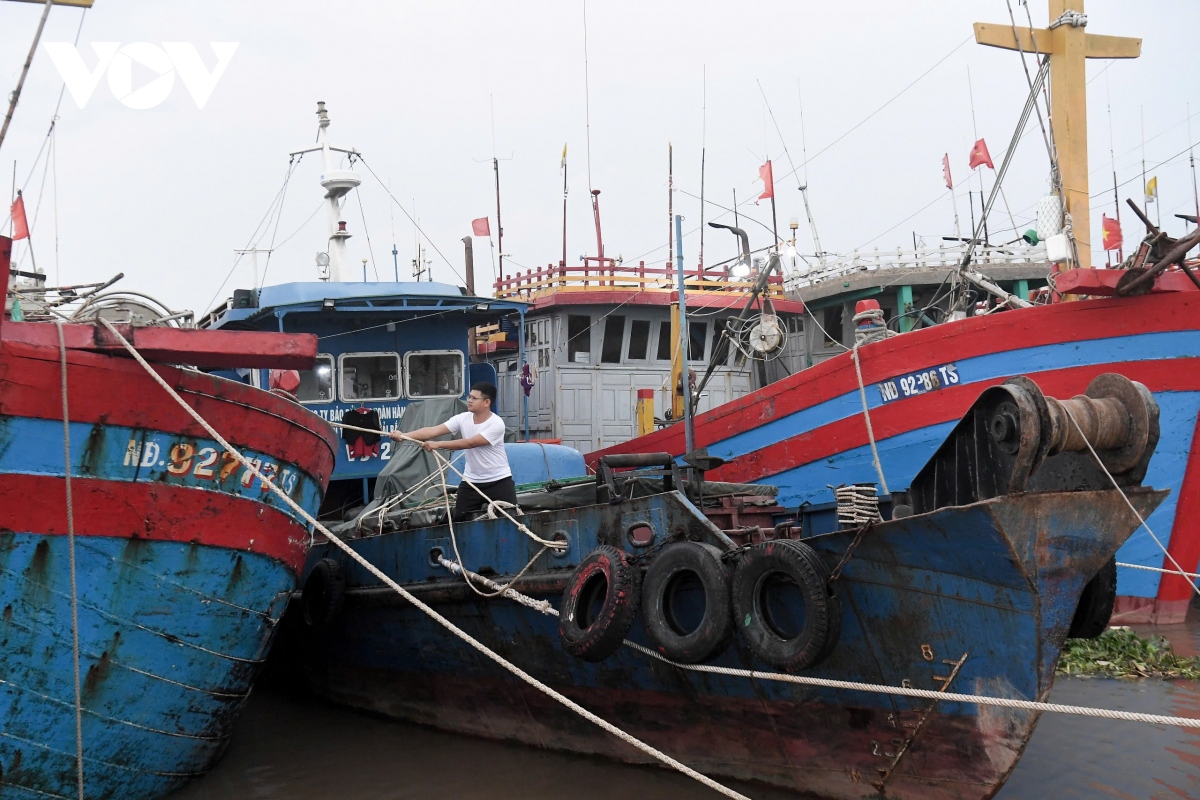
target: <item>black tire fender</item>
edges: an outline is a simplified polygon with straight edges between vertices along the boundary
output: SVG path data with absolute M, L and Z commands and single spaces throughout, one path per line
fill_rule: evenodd
M 625 553 L 611 546 L 602 545 L 591 551 L 576 568 L 564 590 L 559 611 L 559 639 L 566 653 L 590 662 L 598 662 L 608 657 L 620 647 L 634 620 L 637 612 L 636 572 Z
M 301 594 L 301 607 L 302 617 L 305 627 L 312 629 L 323 629 L 330 625 L 338 616 L 343 606 L 345 593 L 345 579 L 340 562 L 326 557 L 315 564 L 306 579 Z
M 840 636 L 842 616 L 841 601 L 831 587 L 829 569 L 817 553 L 804 542 L 793 540 L 774 540 L 755 545 L 744 554 L 733 575 L 732 600 L 736 628 L 740 631 L 753 654 L 765 663 L 777 669 L 794 672 L 809 668 L 824 660 L 833 650 Z M 802 625 L 796 620 L 803 613 Z
M 734 628 L 730 605 L 731 579 L 730 568 L 721 560 L 721 551 L 712 545 L 694 542 L 681 542 L 665 547 L 651 563 L 643 579 L 641 604 L 644 628 L 652 647 L 673 661 L 690 664 L 706 661 L 726 650 L 733 640 Z M 704 611 L 694 628 L 681 620 L 680 613 L 689 610 L 681 607 L 685 601 L 681 593 L 698 584 L 703 593 Z
M 1068 638 L 1095 639 L 1108 627 L 1114 608 L 1117 591 L 1117 568 L 1115 556 L 1102 566 L 1095 576 L 1085 584 L 1068 632 Z

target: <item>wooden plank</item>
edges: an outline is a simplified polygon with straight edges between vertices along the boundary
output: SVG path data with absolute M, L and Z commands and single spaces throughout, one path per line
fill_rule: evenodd
M 155 363 L 182 364 L 210 369 L 237 368 L 310 369 L 314 364 L 317 348 L 317 336 L 310 334 L 289 334 L 233 331 L 216 331 L 162 327 L 135 328 L 128 325 L 117 325 L 118 329 L 148 361 Z M 71 324 L 63 326 L 65 343 L 69 349 L 110 353 L 125 353 L 124 348 L 105 328 L 98 326 Z M 48 323 L 8 323 L 0 333 L 5 341 L 58 349 L 59 344 L 55 326 Z
M 1012 26 L 988 23 L 974 23 L 975 38 L 978 44 L 1016 51 L 1018 38 L 1014 35 Z M 1046 29 L 1031 29 L 1019 26 L 1016 31 L 1019 36 L 1020 50 L 1026 53 L 1048 54 L 1052 53 L 1051 32 Z
M 1085 58 L 1138 58 L 1141 53 L 1141 38 L 1121 37 L 1093 34 L 1087 34 L 1085 41 Z
M 1105 296 L 1114 296 L 1117 283 L 1127 273 L 1123 270 L 1107 269 L 1073 269 L 1056 275 L 1055 285 L 1059 292 L 1082 295 Z M 1151 293 L 1162 293 L 1186 291 L 1198 291 L 1186 275 L 1179 271 L 1162 272 L 1155 280 Z

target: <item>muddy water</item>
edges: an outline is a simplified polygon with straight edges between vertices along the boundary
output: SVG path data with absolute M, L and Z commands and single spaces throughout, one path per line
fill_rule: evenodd
M 251 699 L 223 761 L 210 774 L 173 796 L 173 800 L 263 799 L 313 797 L 451 800 L 526 798 L 533 800 L 677 800 L 716 796 L 688 779 L 659 769 L 628 766 L 460 737 L 378 718 L 276 692 L 260 691 Z M 1200 731 L 1045 714 L 1017 768 L 997 797 L 1006 800 L 1040 800 L 1044 798 L 1194 798 L 1200 800 Z M 1053 702 L 1200 718 L 1200 683 L 1149 680 L 1136 682 L 1095 679 L 1060 679 L 1052 692 Z M 1193 655 L 1200 652 L 1200 624 L 1157 629 L 1170 637 L 1177 652 Z M 738 786 L 756 799 L 773 800 L 797 796 Z

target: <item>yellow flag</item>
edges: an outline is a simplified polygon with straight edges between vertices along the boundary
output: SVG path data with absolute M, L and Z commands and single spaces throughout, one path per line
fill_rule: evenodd
M 1145 193 L 1148 198 L 1157 198 L 1157 180 L 1156 176 L 1149 179 L 1149 180 L 1146 184 Z

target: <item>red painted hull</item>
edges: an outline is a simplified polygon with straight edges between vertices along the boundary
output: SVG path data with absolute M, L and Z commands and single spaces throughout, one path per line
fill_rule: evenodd
M 904 489 L 915 468 L 924 462 L 936 437 L 915 442 L 914 434 L 958 419 L 982 389 L 1018 374 L 1028 375 L 1051 397 L 1069 397 L 1083 392 L 1094 376 L 1113 371 L 1145 384 L 1166 408 L 1173 398 L 1191 397 L 1189 416 L 1177 412 L 1164 426 L 1155 484 L 1172 487 L 1174 510 L 1151 524 L 1173 558 L 1187 571 L 1196 571 L 1200 558 L 1200 430 L 1195 414 L 1195 398 L 1200 396 L 1200 291 L 1166 291 L 1141 297 L 1097 299 L 1008 312 L 939 325 L 864 346 L 860 350 L 862 378 L 872 406 L 870 418 L 891 490 Z M 781 485 L 809 481 L 812 486 L 878 479 L 865 459 L 844 463 L 870 445 L 858 397 L 859 382 L 850 356 L 845 353 L 695 418 L 696 444 L 727 460 L 724 466 L 710 473 L 713 479 Z M 1194 593 L 1185 579 L 1166 576 L 1155 585 L 1139 588 L 1152 574 L 1122 568 L 1121 587 L 1135 587 L 1118 600 L 1114 624 L 1182 622 Z M 957 363 L 962 382 L 880 404 L 880 385 L 904 374 Z M 684 434 L 679 424 L 588 455 L 589 465 L 605 454 L 648 452 L 684 453 Z M 1158 552 L 1120 559 L 1158 568 L 1175 568 Z M 1112 282 L 1112 274 L 1082 278 Z

